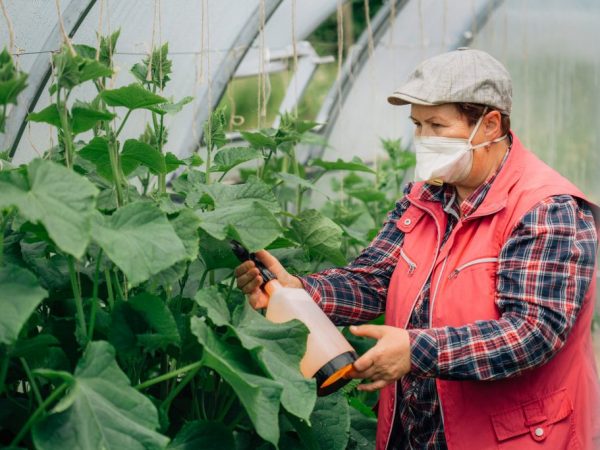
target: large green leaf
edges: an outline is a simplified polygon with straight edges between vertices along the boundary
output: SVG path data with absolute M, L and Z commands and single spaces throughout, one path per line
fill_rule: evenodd
M 167 448 L 167 450 L 223 450 L 234 449 L 235 445 L 232 430 L 221 422 L 209 421 L 194 421 L 185 424 Z
M 267 148 L 271 150 L 275 150 L 277 146 L 277 142 L 270 136 L 264 133 L 260 132 L 244 132 L 244 131 L 240 133 L 244 139 L 254 148 Z
M 350 438 L 348 443 L 347 450 L 371 450 L 375 449 L 377 419 L 374 417 L 368 417 L 353 408 L 349 408 L 351 421 L 350 434 Z
M 100 95 L 108 106 L 120 106 L 131 110 L 140 109 L 148 109 L 153 106 L 168 102 L 165 98 L 155 94 L 148 90 L 138 83 L 133 83 L 127 86 L 112 90 L 105 90 Z
M 41 123 L 46 123 L 56 127 L 62 129 L 62 125 L 61 123 L 57 105 L 54 103 L 41 110 L 37 112 L 31 113 L 27 116 L 27 120 L 34 122 Z
M 257 149 L 249 147 L 230 147 L 221 149 L 218 153 L 215 154 L 213 165 L 210 170 L 216 172 L 227 172 L 239 164 L 256 159 L 262 158 L 262 153 Z
M 132 285 L 136 285 L 181 260 L 187 256 L 185 247 L 162 211 L 156 206 L 147 202 L 135 202 L 118 209 L 110 218 L 99 214 L 95 215 L 92 224 L 93 238 L 103 249 L 110 258 L 125 274 Z
M 75 135 L 92 129 L 99 121 L 106 121 L 114 118 L 115 114 L 105 111 L 98 110 L 91 105 L 83 102 L 75 102 L 71 110 L 71 127 L 72 131 Z
M 206 310 L 208 318 L 217 326 L 222 326 L 230 324 L 231 320 L 231 316 L 224 297 L 218 290 L 216 286 L 211 286 L 207 288 L 201 289 L 196 293 L 195 298 L 196 303 L 201 307 Z
M 26 85 L 27 75 L 24 73 L 17 70 L 14 64 L 11 56 L 5 48 L 0 53 L 0 105 L 6 105 L 10 103 L 16 104 L 19 93 L 25 89 Z M 3 124 L 0 124 L 0 131 L 3 131 Z
M 282 390 L 281 384 L 263 376 L 257 374 L 249 357 L 246 350 L 229 342 L 222 342 L 203 320 L 193 317 L 191 325 L 192 331 L 204 349 L 203 358 L 204 364 L 214 370 L 230 385 L 237 395 L 245 409 L 257 432 L 262 438 L 276 446 L 279 439 L 278 415 Z
M 374 171 L 366 165 L 358 158 L 355 157 L 352 161 L 345 161 L 338 159 L 335 161 L 324 161 L 320 159 L 315 159 L 310 165 L 320 167 L 328 171 L 340 170 L 351 171 L 358 171 L 374 173 Z
M 265 371 L 275 379 L 282 383 L 283 387 L 281 402 L 287 411 L 304 420 L 308 421 L 316 400 L 316 388 L 314 380 L 306 380 L 300 372 L 300 362 L 305 353 L 308 330 L 300 321 L 292 321 L 281 324 L 275 324 L 269 321 L 249 306 L 248 302 L 244 302 L 238 324 L 230 329 L 236 333 L 243 346 L 254 354 Z
M 201 185 L 197 185 L 194 193 L 188 196 L 191 200 L 194 195 L 199 196 L 207 196 L 211 198 L 216 209 L 223 206 L 242 206 L 247 204 L 251 201 L 256 201 L 271 211 L 277 212 L 281 209 L 278 202 L 273 192 L 273 188 L 265 183 L 255 178 L 251 178 L 245 184 L 231 185 L 221 184 Z
M 348 403 L 343 395 L 339 392 L 327 396 L 318 398 L 310 420 L 312 427 L 310 428 L 304 423 L 299 421 L 293 420 L 293 424 L 306 448 L 314 448 L 322 450 L 345 450 L 349 440 L 350 424 L 350 415 Z
M 212 211 L 199 214 L 201 219 L 200 227 L 216 239 L 223 240 L 227 238 L 233 238 L 239 240 L 250 251 L 257 251 L 264 248 L 278 237 L 281 233 L 282 229 L 279 223 L 271 211 L 257 201 L 244 201 L 222 207 Z
M 85 178 L 59 164 L 46 160 L 36 159 L 30 163 L 25 174 L 21 171 L 0 172 L 0 209 L 15 205 L 24 218 L 34 223 L 40 223 L 44 225 L 50 237 L 61 250 L 78 258 L 82 257 L 90 239 L 90 219 L 95 206 L 95 199 L 98 194 L 97 188 Z
M 0 268 L 0 343 L 5 344 L 13 344 L 16 340 L 21 329 L 40 302 L 46 297 L 47 293 L 39 284 L 36 278 L 31 272 L 16 266 L 9 265 Z
M 110 120 L 116 116 L 109 112 L 99 110 L 86 103 L 80 102 L 76 102 L 72 109 L 69 117 L 71 129 L 74 135 L 90 130 L 101 120 Z M 57 104 L 52 104 L 38 112 L 32 113 L 28 115 L 27 119 L 34 122 L 47 123 L 58 128 L 62 129 L 63 127 L 61 122 Z
M 97 173 L 109 181 L 114 181 L 110 157 L 109 143 L 105 137 L 95 137 L 85 146 L 78 152 L 79 156 L 93 163 L 96 168 Z M 140 165 L 140 161 L 133 157 L 125 157 L 121 159 L 121 167 L 123 174 L 127 176 L 131 173 Z
M 51 413 L 35 425 L 32 433 L 35 446 L 40 450 L 59 450 L 70 449 L 95 450 L 99 449 L 112 450 L 155 450 L 164 449 L 170 439 L 154 431 L 159 427 L 158 413 L 150 400 L 130 386 L 127 376 L 120 370 L 115 360 L 114 350 L 107 342 L 99 341 L 90 344 L 75 371 L 70 392 L 57 405 Z
M 132 309 L 142 315 L 151 330 L 137 335 L 138 343 L 147 350 L 152 351 L 158 349 L 166 349 L 168 345 L 172 345 L 179 346 L 181 341 L 176 323 L 171 312 L 162 299 L 148 293 L 141 293 L 130 299 L 127 303 Z
M 182 209 L 175 218 L 170 220 L 171 223 L 176 233 L 182 241 L 186 251 L 188 260 L 192 261 L 197 258 L 199 251 L 199 236 L 198 231 L 200 223 L 200 220 L 196 214 L 190 209 Z
M 125 141 L 121 155 L 121 162 L 127 166 L 143 165 L 149 168 L 152 173 L 157 174 L 165 174 L 167 171 L 164 156 L 155 148 L 150 145 L 135 139 L 129 139 Z
M 345 258 L 340 249 L 342 241 L 343 230 L 334 222 L 314 209 L 308 209 L 299 214 L 291 223 L 292 228 L 295 232 L 300 242 L 312 253 L 329 260 L 338 265 L 343 265 L 346 263 Z

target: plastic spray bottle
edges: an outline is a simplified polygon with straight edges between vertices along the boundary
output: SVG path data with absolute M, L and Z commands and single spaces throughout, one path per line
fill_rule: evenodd
M 275 323 L 281 323 L 296 319 L 304 323 L 309 330 L 305 355 L 300 362 L 300 370 L 306 378 L 314 377 L 317 382 L 317 392 L 320 397 L 333 393 L 351 380 L 345 376 L 352 368 L 352 364 L 358 357 L 355 351 L 341 333 L 304 289 L 283 287 L 274 276 L 253 253 L 249 253 L 241 244 L 235 241 L 231 241 L 232 250 L 241 262 L 252 260 L 258 269 L 263 279 L 263 284 L 261 288 L 269 296 L 269 301 L 266 311 L 266 318 Z

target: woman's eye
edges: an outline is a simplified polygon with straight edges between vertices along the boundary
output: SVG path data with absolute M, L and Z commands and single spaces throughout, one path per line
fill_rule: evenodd
M 437 123 L 433 123 L 431 124 L 432 128 L 435 128 L 442 127 L 442 125 Z

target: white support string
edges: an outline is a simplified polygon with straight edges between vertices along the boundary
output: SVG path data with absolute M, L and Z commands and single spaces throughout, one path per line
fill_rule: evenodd
M 61 34 L 63 38 L 64 42 L 67 46 L 72 55 L 76 55 L 76 52 L 66 31 L 62 15 L 60 0 L 55 0 Z
M 374 41 L 372 29 L 371 24 L 369 4 L 369 0 L 364 0 L 364 6 L 366 22 L 367 29 L 368 47 L 368 53 L 369 57 L 372 57 L 374 52 Z
M 9 37 L 9 51 L 12 55 L 15 50 L 15 37 L 13 25 L 9 15 L 6 6 L 5 8 L 4 0 L 0 0 L 0 7 L 4 16 L 7 26 L 8 33 Z
M 297 120 L 298 116 L 298 105 L 299 101 L 298 94 L 297 81 L 298 59 L 297 43 L 296 34 L 296 0 L 292 0 L 291 5 L 291 11 L 292 15 L 291 20 L 292 45 L 293 61 L 293 74 L 292 78 L 294 81 L 294 87 L 293 85 L 294 93 L 294 116 Z
M 344 43 L 343 42 L 344 37 L 343 26 L 343 0 L 337 0 L 337 51 L 337 72 L 336 77 L 337 95 L 337 99 L 338 115 L 341 111 L 341 98 L 342 94 L 341 85 L 341 76 L 343 60 Z
M 264 28 L 266 19 L 265 18 L 265 0 L 260 0 L 259 5 L 259 60 L 258 73 L 257 112 L 257 128 L 261 128 L 263 123 L 263 118 L 266 118 L 266 88 L 265 65 L 265 41 Z

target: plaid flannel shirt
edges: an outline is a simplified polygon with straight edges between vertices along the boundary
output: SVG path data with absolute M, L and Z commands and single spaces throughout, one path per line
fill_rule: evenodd
M 411 372 L 398 381 L 397 414 L 393 429 L 403 432 L 392 433 L 390 448 L 446 449 L 446 444 L 435 378 L 458 380 L 491 380 L 515 376 L 525 370 L 544 364 L 562 347 L 574 323 L 594 273 L 597 238 L 592 213 L 588 205 L 568 195 L 560 195 L 543 200 L 524 216 L 501 250 L 497 268 L 497 305 L 502 314 L 499 320 L 480 321 L 460 327 L 429 328 L 429 303 L 431 279 L 427 281 L 416 303 L 408 325 L 411 347 Z M 404 197 L 390 213 L 379 234 L 365 250 L 347 267 L 330 269 L 301 278 L 304 287 L 332 320 L 339 325 L 364 323 L 384 313 L 388 285 L 397 263 L 404 236 L 395 226 L 396 221 L 408 207 L 409 201 Z M 449 218 L 443 242 L 447 239 L 460 217 L 472 214 L 482 202 L 507 157 L 497 171 L 459 206 L 454 188 L 450 186 L 427 186 L 426 194 L 433 200 L 441 202 Z

